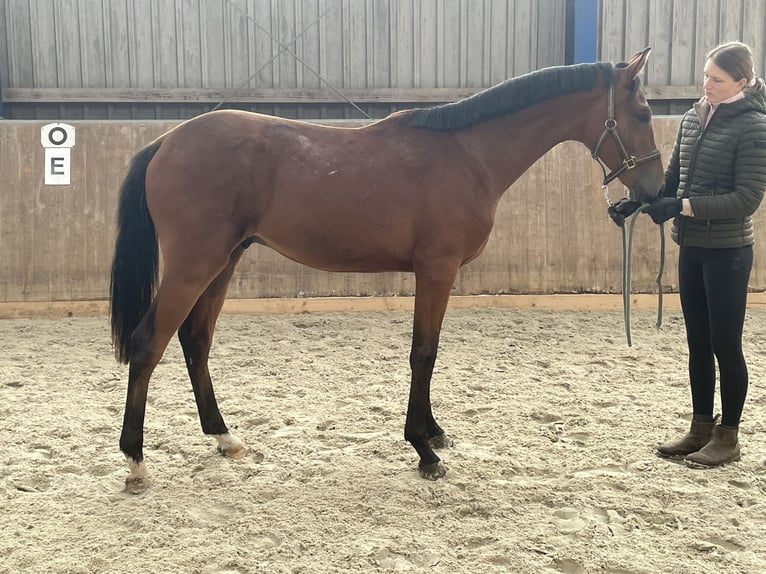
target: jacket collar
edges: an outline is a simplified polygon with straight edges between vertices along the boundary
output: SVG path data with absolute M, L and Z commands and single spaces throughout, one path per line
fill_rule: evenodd
M 734 104 L 730 109 L 734 112 L 740 111 L 751 108 L 759 109 L 762 113 L 766 113 L 766 86 L 763 78 L 757 78 L 753 86 L 748 86 L 731 98 L 715 106 L 716 110 L 722 104 L 728 106 Z M 704 96 L 698 102 L 692 104 L 700 123 L 703 128 L 711 115 L 711 105 Z M 744 99 L 748 103 L 741 103 Z

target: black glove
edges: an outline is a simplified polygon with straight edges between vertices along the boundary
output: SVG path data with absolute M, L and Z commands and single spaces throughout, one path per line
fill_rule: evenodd
M 639 202 L 627 198 L 623 198 L 608 207 L 608 214 L 617 226 L 621 228 L 624 226 L 624 220 L 635 212 L 642 204 Z
M 660 197 L 650 204 L 642 208 L 642 212 L 649 214 L 652 220 L 658 225 L 666 221 L 679 215 L 682 208 L 682 201 L 678 198 Z

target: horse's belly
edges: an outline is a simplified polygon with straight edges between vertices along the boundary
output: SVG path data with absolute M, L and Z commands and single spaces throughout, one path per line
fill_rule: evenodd
M 258 222 L 255 232 L 263 243 L 289 258 L 306 265 L 323 270 L 369 272 L 412 270 L 411 259 L 415 235 L 414 208 L 405 201 L 395 201 L 393 197 L 360 191 L 342 194 L 335 190 L 310 192 L 303 190 L 291 195 L 291 201 L 274 200 Z
M 327 271 L 338 272 L 363 272 L 412 271 L 412 263 L 384 249 L 373 252 L 366 251 L 350 245 L 333 245 L 326 242 L 289 242 L 275 243 L 266 239 L 262 242 L 289 259 L 310 267 Z

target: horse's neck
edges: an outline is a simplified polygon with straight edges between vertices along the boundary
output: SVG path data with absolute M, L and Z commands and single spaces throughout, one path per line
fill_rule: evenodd
M 486 175 L 494 192 L 500 195 L 542 156 L 559 143 L 575 139 L 590 147 L 595 131 L 588 126 L 595 124 L 587 118 L 594 108 L 600 109 L 595 100 L 581 95 L 575 107 L 569 106 L 565 98 L 555 98 L 507 116 L 484 122 L 466 130 L 459 136 L 464 148 L 486 171 Z

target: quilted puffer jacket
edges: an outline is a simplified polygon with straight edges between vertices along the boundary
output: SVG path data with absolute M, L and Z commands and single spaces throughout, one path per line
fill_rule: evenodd
M 678 216 L 673 222 L 672 239 L 681 246 L 716 248 L 740 247 L 754 244 L 752 215 L 761 203 L 766 187 L 766 85 L 760 77 L 753 87 L 744 89 L 745 98 L 729 104 L 721 104 L 704 130 L 700 127 L 710 108 L 706 102 L 699 101 L 682 118 L 674 148 L 666 170 L 664 196 L 670 197 L 689 198 L 694 217 Z

